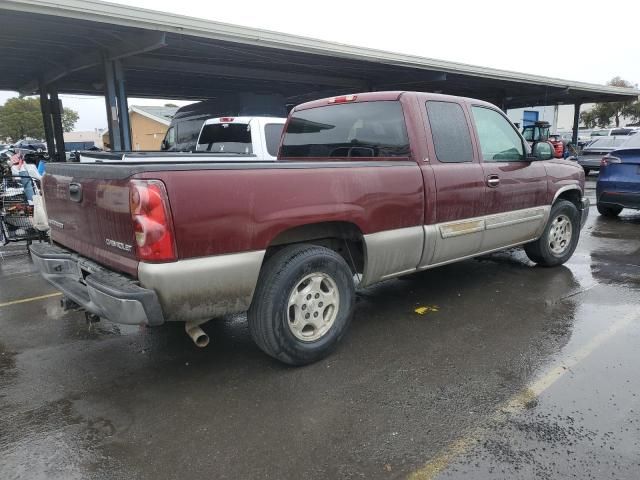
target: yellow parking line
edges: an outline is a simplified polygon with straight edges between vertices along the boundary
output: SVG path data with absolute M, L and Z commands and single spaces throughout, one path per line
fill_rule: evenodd
M 49 298 L 60 296 L 63 294 L 59 292 L 49 294 L 21 299 L 7 302 L 3 303 L 0 303 L 0 308 L 17 304 L 25 303 L 33 301 L 36 301 Z
M 548 389 L 574 367 L 587 357 L 610 338 L 633 322 L 640 320 L 640 315 L 634 312 L 626 315 L 590 340 L 567 358 L 547 370 L 545 374 L 540 377 L 498 408 L 493 418 L 498 418 L 502 416 L 524 410 L 529 403 Z M 421 468 L 408 475 L 408 480 L 432 480 L 453 462 L 455 458 L 467 451 L 482 435 L 484 429 L 478 428 L 451 443 Z

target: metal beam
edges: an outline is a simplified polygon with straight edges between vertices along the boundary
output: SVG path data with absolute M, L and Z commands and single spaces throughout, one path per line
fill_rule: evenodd
M 128 151 L 132 150 L 131 135 L 129 116 L 129 111 L 126 90 L 125 78 L 120 59 L 113 62 L 114 78 L 117 98 L 118 114 L 118 121 L 120 128 L 120 132 L 122 144 L 122 149 Z
M 577 102 L 574 106 L 574 114 L 573 125 L 572 138 L 572 142 L 574 146 L 577 146 L 578 138 L 579 120 L 580 110 L 581 104 Z
M 103 60 L 104 77 L 105 99 L 107 114 L 108 126 L 110 149 L 114 151 L 118 151 L 122 150 L 122 145 L 120 125 L 117 104 L 115 78 L 113 66 L 113 62 L 109 60 L 106 53 Z
M 63 110 L 61 102 L 59 99 L 58 94 L 57 86 L 53 85 L 49 85 L 48 88 L 50 96 L 50 104 L 53 132 L 55 139 L 55 161 L 66 162 L 65 144 L 63 134 L 62 116 Z
M 47 148 L 50 155 L 54 155 L 55 151 L 55 146 L 54 133 L 51 114 L 51 107 L 48 93 L 44 85 L 40 85 L 40 103 L 43 119 L 43 123 Z
M 39 81 L 33 80 L 19 88 L 19 92 L 26 95 L 30 94 L 35 91 L 39 83 L 46 85 L 53 83 L 62 78 L 72 73 L 100 65 L 103 60 L 103 56 L 106 54 L 108 60 L 115 60 L 124 58 L 155 50 L 167 45 L 166 40 L 166 34 L 163 32 L 146 32 L 140 34 L 123 36 L 121 41 L 115 42 L 102 52 L 97 50 L 87 53 L 79 55 L 72 59 L 63 66 L 44 73 Z
M 293 83 L 351 88 L 363 90 L 367 88 L 367 84 L 364 80 L 344 77 L 337 77 L 312 73 L 295 73 L 270 69 L 260 69 L 234 66 L 177 61 L 148 58 L 125 59 L 123 63 L 126 69 L 137 70 L 153 70 L 163 72 L 188 72 L 195 75 L 206 75 L 211 77 L 252 79 L 275 82 Z

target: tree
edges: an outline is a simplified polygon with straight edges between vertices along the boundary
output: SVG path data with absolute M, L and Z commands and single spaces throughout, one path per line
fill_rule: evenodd
M 65 108 L 63 107 L 62 117 L 61 121 L 64 132 L 72 132 L 79 118 L 79 116 L 77 112 L 71 109 Z
M 39 99 L 35 98 L 23 98 L 15 97 L 7 100 L 4 105 L 0 107 L 0 138 L 11 138 L 14 142 L 25 137 L 30 137 L 40 139 L 44 138 L 44 129 L 42 116 Z M 77 112 L 70 109 L 64 108 L 62 116 L 62 125 L 65 132 L 72 131 L 79 117 Z
M 640 103 L 637 101 L 628 101 L 624 102 L 619 102 L 597 103 L 591 110 L 580 113 L 580 121 L 588 128 L 593 128 L 597 126 L 601 128 L 608 127 L 613 121 L 616 127 L 620 127 L 620 121 L 622 117 L 629 117 L 638 120 L 640 113 Z M 607 83 L 606 85 L 630 88 L 634 88 L 633 84 L 617 76 Z

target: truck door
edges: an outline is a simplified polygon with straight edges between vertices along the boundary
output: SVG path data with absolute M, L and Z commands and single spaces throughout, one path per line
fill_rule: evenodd
M 425 116 L 425 128 L 430 131 L 427 135 L 430 152 L 429 161 L 435 180 L 435 205 L 426 204 L 426 209 L 435 209 L 435 215 L 431 216 L 433 223 L 425 225 L 425 246 L 420 266 L 424 268 L 464 257 L 477 252 L 481 245 L 483 225 L 482 220 L 478 218 L 484 208 L 484 173 L 473 147 L 468 118 L 461 103 L 428 99 L 422 103 L 421 109 Z
M 515 128 L 502 113 L 495 109 L 482 105 L 472 105 L 471 110 L 482 168 L 484 173 L 485 187 L 484 203 L 482 214 L 485 220 L 485 232 L 480 251 L 487 251 L 512 245 L 535 239 L 544 224 L 549 208 L 545 206 L 547 189 L 546 170 L 542 162 L 527 160 L 524 141 Z

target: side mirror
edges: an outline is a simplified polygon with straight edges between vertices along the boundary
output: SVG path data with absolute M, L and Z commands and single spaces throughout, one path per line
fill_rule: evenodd
M 552 159 L 554 155 L 552 146 L 549 142 L 545 141 L 540 141 L 534 143 L 532 147 L 532 160 L 548 160 Z
M 160 147 L 162 151 L 163 151 L 167 150 L 168 146 L 167 148 L 167 142 L 166 140 L 162 140 L 161 145 L 161 147 Z

